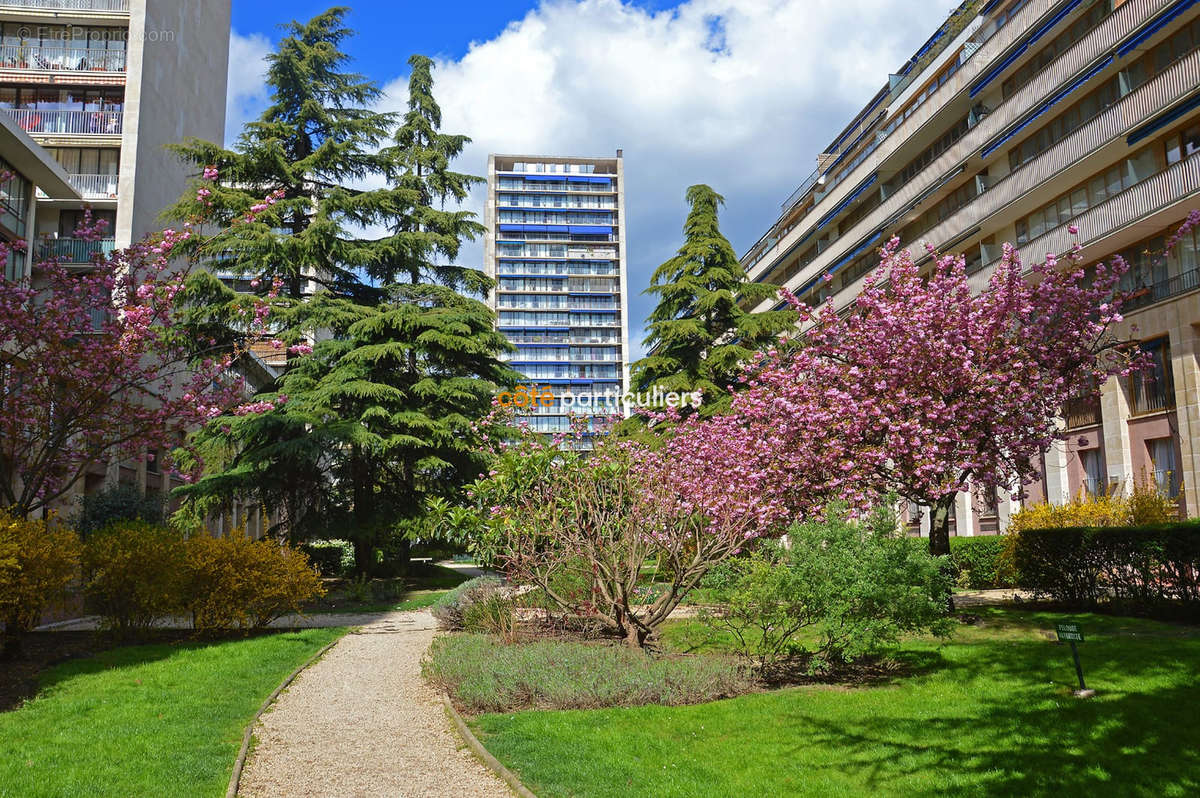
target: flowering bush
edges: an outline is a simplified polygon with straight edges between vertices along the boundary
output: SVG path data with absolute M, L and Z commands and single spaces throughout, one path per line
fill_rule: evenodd
M 219 539 L 202 534 L 187 540 L 184 570 L 185 602 L 193 617 L 194 629 L 205 631 L 262 628 L 289 612 L 300 612 L 305 603 L 325 594 L 320 577 L 303 553 L 271 540 L 253 541 L 241 530 Z
M 183 609 L 184 568 L 186 553 L 182 536 L 166 527 L 142 521 L 118 521 L 89 536 L 84 546 L 82 558 L 85 596 L 92 610 L 101 616 L 104 626 L 122 635 L 149 629 L 157 620 Z
M 680 478 L 700 474 L 707 507 L 734 510 L 738 505 L 761 526 L 783 518 L 818 517 L 830 500 L 846 500 L 854 511 L 864 512 L 888 492 L 934 508 L 930 547 L 937 554 L 948 553 L 950 505 L 957 493 L 971 486 L 1013 492 L 1036 477 L 1035 457 L 1064 434 L 1057 420 L 1066 401 L 1092 385 L 1139 367 L 1143 361 L 1129 355 L 1110 329 L 1122 320 L 1115 290 L 1127 266 L 1119 260 L 1084 273 L 1078 245 L 1064 264 L 1052 256 L 1027 268 L 1009 245 L 984 291 L 975 291 L 963 257 L 936 254 L 923 266 L 893 238 L 881 251 L 880 267 L 845 308 L 828 302 L 816 309 L 785 293 L 802 318 L 801 341 L 782 343 L 753 362 L 728 417 L 685 422 L 674 446 L 677 457 L 689 462 Z
M 1179 501 L 1166 496 L 1151 479 L 1142 478 L 1134 483 L 1127 495 L 1117 491 L 1102 495 L 1081 494 L 1067 504 L 1055 505 L 1043 502 L 1023 507 L 1011 518 L 1009 530 L 1014 533 L 1026 530 L 1078 527 L 1108 527 L 1167 523 L 1181 518 Z
M 57 525 L 54 520 L 29 520 L 19 518 L 0 510 L 0 619 L 4 623 L 6 655 L 17 650 L 19 636 L 37 626 L 45 609 L 68 598 L 70 584 L 78 578 L 80 557 L 79 538 L 74 532 Z
M 671 460 L 672 446 L 655 451 L 635 442 L 604 439 L 586 457 L 557 440 L 546 441 L 529 432 L 512 445 L 501 445 L 491 472 L 469 487 L 476 511 L 466 522 L 459 518 L 459 529 L 472 539 L 477 555 L 504 571 L 514 583 L 534 585 L 550 604 L 569 614 L 591 617 L 633 646 L 642 646 L 711 567 L 726 559 L 768 528 L 759 522 L 763 515 L 744 511 L 752 505 L 730 487 L 744 484 L 731 475 L 720 490 L 687 470 L 688 464 Z M 669 579 L 652 595 L 640 590 L 639 578 L 644 568 L 656 564 Z
M 30 275 L 6 282 L 0 294 L 0 349 L 4 354 L 5 413 L 0 414 L 0 445 L 7 455 L 0 459 L 0 503 L 24 518 L 66 494 L 90 467 L 117 459 L 138 459 L 148 451 L 169 452 L 190 430 L 240 405 L 245 384 L 231 369 L 251 341 L 264 330 L 274 296 L 246 298 L 241 310 L 241 341 L 218 341 L 192 324 L 186 285 L 192 265 L 179 260 L 181 249 L 199 233 L 200 216 L 176 230 L 170 228 L 108 255 L 97 245 L 87 271 L 70 267 L 64 258 L 51 256 L 35 260 Z M 35 257 L 26 242 L 0 243 L 0 266 L 15 257 Z M 85 219 L 74 235 L 87 242 L 99 242 L 106 223 Z

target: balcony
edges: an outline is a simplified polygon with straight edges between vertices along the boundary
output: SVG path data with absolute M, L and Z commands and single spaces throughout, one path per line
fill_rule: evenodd
M 1063 414 L 1068 429 L 1073 429 L 1100 424 L 1102 419 L 1099 394 L 1069 400 L 1063 410 Z
M 96 255 L 107 257 L 115 250 L 115 240 L 110 238 L 93 240 L 67 237 L 54 239 L 48 239 L 42 242 L 38 254 L 40 259 L 57 258 L 63 263 L 70 264 L 90 264 Z
M 123 111 L 50 110 L 5 108 L 21 128 L 31 135 L 121 135 L 123 128 Z
M 129 0 L 0 0 L 0 8 L 15 8 L 28 10 L 114 12 L 125 13 L 129 12 Z
M 69 174 L 69 181 L 72 186 L 79 190 L 84 199 L 116 200 L 118 191 L 118 176 L 114 174 Z
M 1200 288 L 1200 270 L 1192 269 L 1180 274 L 1168 277 L 1162 280 L 1144 285 L 1132 291 L 1123 302 L 1121 308 L 1124 313 L 1130 313 L 1158 302 Z
M 99 72 L 111 73 L 126 71 L 126 51 L 91 48 L 71 48 L 25 44 L 0 46 L 0 69 L 12 69 L 42 71 Z

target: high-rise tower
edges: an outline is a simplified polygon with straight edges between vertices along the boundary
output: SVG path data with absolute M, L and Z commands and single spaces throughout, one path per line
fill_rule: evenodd
M 520 410 L 535 431 L 550 433 L 569 431 L 571 415 L 600 419 L 624 412 L 620 400 L 628 388 L 628 296 L 625 238 L 623 157 L 619 149 L 615 158 L 491 155 L 488 167 L 488 197 L 485 213 L 485 270 L 498 283 L 490 298 L 500 329 L 518 349 L 510 364 L 528 378 L 528 387 L 538 389 L 539 401 Z

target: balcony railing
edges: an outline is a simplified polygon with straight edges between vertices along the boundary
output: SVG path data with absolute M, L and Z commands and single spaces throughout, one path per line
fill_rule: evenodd
M 1142 308 L 1171 297 L 1192 291 L 1200 288 L 1200 269 L 1191 269 L 1178 275 L 1172 276 L 1160 281 L 1144 285 L 1132 290 L 1122 303 L 1122 311 L 1127 313 Z
M 93 240 L 65 237 L 56 239 L 49 239 L 43 242 L 39 252 L 41 258 L 59 258 L 62 262 L 72 264 L 86 264 L 91 262 L 97 253 L 107 258 L 114 251 L 115 245 L 115 239 L 103 239 Z
M 110 135 L 118 135 L 122 133 L 123 125 L 123 111 L 46 110 L 36 109 L 10 109 L 4 109 L 12 116 L 20 127 L 30 134 Z
M 0 46 L 0 69 L 13 69 L 49 71 L 100 72 L 124 72 L 126 68 L 126 50 L 60 47 L 26 44 Z
M 1101 423 L 1101 409 L 1099 396 L 1093 395 L 1069 400 L 1064 408 L 1063 412 L 1068 428 L 1072 429 Z
M 69 174 L 69 183 L 80 191 L 81 195 L 87 199 L 116 199 L 118 191 L 118 177 L 114 174 Z
M 0 0 L 0 8 L 17 8 L 42 10 L 75 11 L 129 12 L 129 0 Z

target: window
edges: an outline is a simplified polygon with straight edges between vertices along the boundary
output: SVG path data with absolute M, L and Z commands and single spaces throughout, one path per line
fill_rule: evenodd
M 1134 415 L 1151 413 L 1175 407 L 1175 400 L 1169 343 L 1165 337 L 1142 343 L 1141 348 L 1149 357 L 1149 365 L 1143 370 L 1128 377 L 1127 381 L 1131 410 Z
M 1160 45 L 1118 74 L 1106 80 L 1054 118 L 1009 152 L 1010 169 L 1014 170 L 1041 154 L 1110 107 L 1119 100 L 1171 66 L 1200 44 L 1200 26 L 1194 25 L 1183 29 L 1170 40 Z
M 1101 448 L 1080 450 L 1079 455 L 1083 470 L 1083 489 L 1086 494 L 1093 497 L 1102 495 L 1107 487 L 1106 483 L 1104 461 Z
M 26 225 L 32 191 L 31 182 L 15 170 L 12 166 L 0 158 L 0 172 L 12 175 L 0 185 L 0 224 L 9 239 L 27 238 Z
M 1179 495 L 1180 483 L 1176 453 L 1175 440 L 1170 437 L 1158 439 L 1151 439 L 1146 442 L 1153 468 L 1155 482 L 1161 492 L 1173 499 Z
M 1200 122 L 1168 137 L 1165 146 L 1166 163 L 1171 165 L 1200 152 Z

